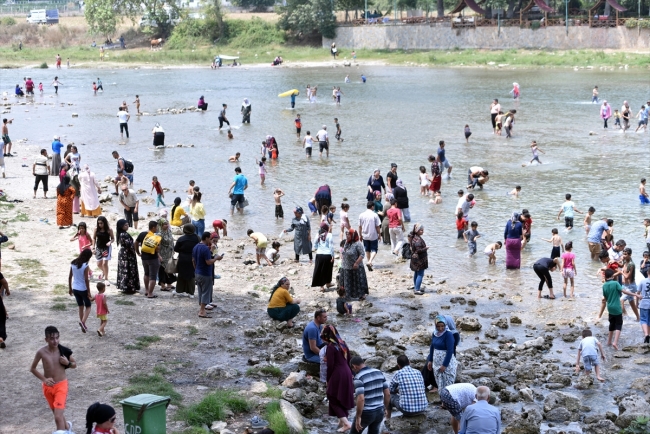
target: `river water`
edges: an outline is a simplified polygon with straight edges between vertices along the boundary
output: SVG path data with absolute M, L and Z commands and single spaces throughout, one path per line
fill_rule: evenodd
M 462 285 L 485 278 L 497 280 L 504 290 L 523 295 L 523 308 L 530 311 L 532 322 L 579 316 L 592 321 L 599 306 L 600 281 L 596 278 L 597 264 L 590 261 L 580 215 L 576 216 L 576 229 L 564 233 L 563 222 L 554 220 L 567 192 L 572 194 L 578 210 L 597 209 L 594 220 L 606 217 L 615 219 L 615 239 L 625 238 L 638 266 L 644 246 L 642 222 L 647 210 L 639 205 L 637 187 L 640 178 L 648 175 L 648 133 L 603 132 L 598 105 L 589 103 L 594 84 L 615 109 L 627 98 L 635 114 L 650 95 L 647 73 L 625 70 L 611 71 L 440 69 L 393 67 L 356 68 L 251 68 L 140 70 L 1 70 L 0 86 L 11 95 L 13 87 L 25 74 L 46 85 L 45 96 L 36 95 L 35 101 L 44 105 L 14 107 L 10 116 L 16 118 L 10 130 L 14 142 L 23 137 L 48 149 L 53 134 L 61 134 L 64 143 L 77 143 L 84 163 L 88 163 L 100 179 L 116 171 L 111 151 L 115 149 L 135 163 L 135 187 L 150 190 L 151 176 L 157 175 L 163 186 L 179 192 L 166 194 L 167 205 L 183 193 L 192 178 L 201 188 L 209 222 L 216 218 L 229 218 L 229 235 L 241 238 L 249 227 L 273 236 L 289 224 L 274 221 L 273 188 L 283 188 L 285 215 L 290 218 L 293 205 L 305 206 L 320 184 L 329 183 L 337 206 L 345 199 L 351 204 L 351 222 L 365 209 L 365 185 L 374 168 L 380 168 L 384 177 L 393 161 L 409 191 L 412 221 L 426 224 L 425 240 L 430 247 L 430 272 L 437 281 L 445 279 Z M 540 306 L 534 301 L 537 279 L 531 268 L 538 258 L 550 256 L 551 245 L 539 239 L 551 237 L 551 228 L 558 228 L 564 241 L 574 240 L 577 259 L 576 302 L 570 307 Z M 466 170 L 474 164 L 489 169 L 492 178 L 483 191 L 476 192 L 477 204 L 469 217 L 479 223 L 479 256 L 468 260 L 464 243 L 457 241 L 453 213 L 457 200 L 456 190 L 466 187 Z M 499 252 L 497 265 L 490 268 L 481 252 L 488 243 L 503 239 L 503 228 L 512 211 L 528 208 L 534 220 L 532 241 L 523 253 L 521 271 L 504 271 L 504 251 Z M 439 140 L 446 140 L 448 158 L 453 164 L 452 180 L 443 180 L 443 205 L 434 206 L 419 195 L 418 169 L 435 150 Z M 332 137 L 329 158 L 307 159 L 294 131 L 295 113 L 302 115 L 303 131 L 315 132 L 325 123 Z M 241 166 L 250 183 L 247 194 L 250 204 L 243 216 L 230 217 L 227 193 L 236 166 L 226 160 L 236 152 L 241 152 Z M 493 98 L 499 98 L 504 108 L 518 109 L 513 140 L 492 135 L 488 107 Z M 259 158 L 260 143 L 268 133 L 277 137 L 281 159 L 269 165 L 266 186 L 260 187 L 255 158 Z M 252 101 L 252 123 L 233 130 L 234 140 L 217 130 L 219 105 L 227 103 L 231 124 L 241 126 L 239 107 L 246 96 Z M 202 94 L 211 106 L 208 112 L 136 117 L 133 99 L 139 93 L 143 112 L 156 113 L 156 109 L 194 106 Z M 195 147 L 151 151 L 151 127 L 159 121 L 166 132 L 166 144 L 191 144 Z M 121 145 L 116 112 L 123 99 L 130 105 L 130 139 Z M 639 325 L 625 322 L 622 345 L 639 341 Z M 279 99 L 276 94 L 295 88 L 302 90 L 295 110 L 289 110 L 289 99 Z M 528 166 L 531 139 L 539 143 L 543 165 Z M 318 103 L 307 104 L 304 89 L 307 83 L 320 86 Z M 514 80 L 521 84 L 521 101 L 515 104 L 508 93 Z M 333 117 L 339 117 L 345 142 L 335 143 Z M 342 106 L 335 106 L 330 95 L 334 84 L 343 90 Z M 105 92 L 93 96 L 92 81 L 101 76 Z M 57 73 L 62 84 L 57 97 L 49 84 Z M 522 185 L 522 198 L 514 199 L 506 195 L 516 185 Z M 469 145 L 464 143 L 463 125 L 469 124 L 473 132 Z M 378 267 L 389 266 L 390 258 L 383 252 L 378 258 Z M 358 81 L 362 71 L 369 79 L 365 85 Z M 345 74 L 351 75 L 352 83 L 344 84 Z M 556 294 L 561 294 L 561 285 L 556 283 Z M 152 206 L 141 206 L 144 211 L 154 210 Z M 13 149 L 22 156 L 20 144 Z

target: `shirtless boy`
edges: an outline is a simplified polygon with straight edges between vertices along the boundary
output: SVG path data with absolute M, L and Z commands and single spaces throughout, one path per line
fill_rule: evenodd
M 8 119 L 4 118 L 1 133 L 4 144 L 5 150 L 3 156 L 9 156 L 9 157 L 13 156 L 11 153 L 12 142 L 8 134 L 8 129 L 7 124 L 11 124 L 13 121 L 13 119 Z
M 48 326 L 45 330 L 45 340 L 47 345 L 38 350 L 29 371 L 42 382 L 43 393 L 53 413 L 57 430 L 62 431 L 72 431 L 72 423 L 66 422 L 64 414 L 65 407 L 68 391 L 68 383 L 65 370 L 68 368 L 77 368 L 76 362 L 72 356 L 72 351 L 65 347 L 59 345 L 59 332 L 55 326 Z M 42 375 L 37 369 L 38 363 L 42 361 L 43 371 Z
M 230 156 L 228 161 L 231 162 L 239 162 L 240 154 L 238 151 L 234 156 Z
M 639 198 L 640 202 L 642 205 L 646 204 L 650 204 L 650 201 L 648 197 L 648 192 L 647 194 L 645 186 L 646 182 L 646 178 L 642 178 L 640 182 L 639 189 Z
M 281 197 L 285 195 L 285 194 L 281 189 L 277 188 L 274 191 L 275 211 L 275 215 L 276 219 L 282 219 L 284 218 L 283 209 L 281 201 Z

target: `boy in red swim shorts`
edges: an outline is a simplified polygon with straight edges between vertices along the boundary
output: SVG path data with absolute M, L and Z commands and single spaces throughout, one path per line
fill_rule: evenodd
M 65 420 L 64 412 L 68 391 L 68 382 L 66 376 L 65 370 L 69 368 L 76 368 L 76 363 L 73 357 L 71 350 L 59 344 L 59 331 L 53 326 L 48 326 L 45 330 L 45 340 L 47 345 L 38 350 L 36 354 L 30 370 L 32 374 L 42 381 L 43 393 L 53 413 L 57 430 L 66 431 L 72 431 L 72 424 Z M 43 370 L 43 375 L 37 370 L 38 362 L 42 362 Z

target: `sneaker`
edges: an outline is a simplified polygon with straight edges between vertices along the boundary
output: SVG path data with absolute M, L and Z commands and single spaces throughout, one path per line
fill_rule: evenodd
M 194 299 L 196 297 L 193 295 L 189 295 L 190 300 L 191 299 Z
M 257 416 L 254 416 L 250 421 L 253 428 L 256 429 L 263 428 L 267 426 L 268 426 L 268 422 L 264 420 Z
M 179 294 L 174 290 L 173 289 L 171 296 L 172 294 L 172 298 L 173 298 L 177 295 Z
M 645 335 L 644 343 L 650 343 L 650 335 L 646 336 Z
M 414 291 L 414 294 L 417 295 L 424 295 L 424 291 Z

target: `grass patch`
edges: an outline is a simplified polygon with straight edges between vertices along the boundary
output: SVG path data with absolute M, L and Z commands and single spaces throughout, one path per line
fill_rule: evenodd
M 286 420 L 280 408 L 280 405 L 278 401 L 274 401 L 267 404 L 265 418 L 269 423 L 269 427 L 273 430 L 275 434 L 290 434 L 289 428 L 288 428 Z
M 260 395 L 267 398 L 277 399 L 280 399 L 282 394 L 282 390 L 277 387 L 271 386 L 267 383 L 267 387 L 268 387 L 267 391 Z
M 115 299 L 115 304 L 118 305 L 133 306 L 136 304 L 132 301 L 128 300 L 117 299 L 116 301 Z
M 25 222 L 29 221 L 29 215 L 25 213 L 21 212 L 20 212 L 10 221 L 13 222 Z
M 13 284 L 24 286 L 28 288 L 35 288 L 43 285 L 42 279 L 48 276 L 48 274 L 38 259 L 16 259 L 15 263 L 21 267 L 21 272 L 13 280 Z M 68 289 L 66 285 L 65 294 L 68 294 Z M 64 293 L 60 293 L 62 296 Z
M 199 402 L 179 410 L 175 419 L 184 421 L 189 425 L 195 427 L 199 427 L 203 424 L 210 426 L 213 421 L 218 420 L 224 420 L 226 415 L 225 410 L 228 409 L 235 413 L 241 413 L 249 411 L 250 405 L 247 400 L 242 397 L 232 390 L 220 389 L 206 396 Z
M 153 373 L 151 374 L 138 374 L 129 379 L 129 385 L 123 388 L 121 393 L 114 399 L 118 400 L 140 394 L 152 394 L 160 396 L 167 396 L 171 398 L 171 403 L 177 405 L 179 404 L 182 399 L 181 394 L 175 391 L 171 383 L 159 373 Z
M 54 287 L 53 294 L 56 295 L 69 295 L 69 289 L 67 285 L 63 284 L 55 284 Z
M 8 203 L 4 201 L 0 201 L 0 205 L 1 209 L 11 209 L 15 208 L 15 204 L 11 203 Z
M 142 350 L 147 348 L 153 343 L 160 341 L 162 339 L 158 336 L 138 336 L 134 344 L 128 344 L 124 346 L 128 350 Z
M 188 333 L 191 335 L 197 335 L 199 332 L 198 328 L 197 328 L 194 326 L 188 326 Z
M 258 367 L 252 367 L 246 370 L 246 376 L 265 375 L 270 376 L 278 378 L 282 377 L 282 372 L 277 366 L 267 365 L 260 368 Z
M 53 304 L 50 309 L 52 310 L 59 311 L 63 311 L 67 310 L 66 304 L 64 303 L 59 302 Z

